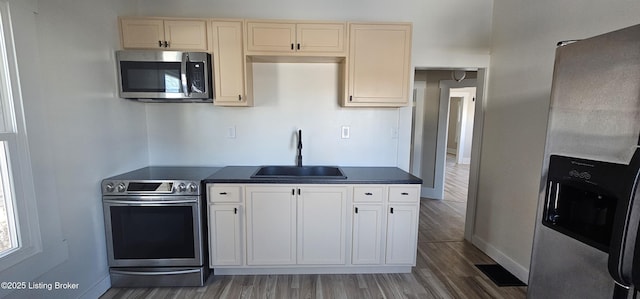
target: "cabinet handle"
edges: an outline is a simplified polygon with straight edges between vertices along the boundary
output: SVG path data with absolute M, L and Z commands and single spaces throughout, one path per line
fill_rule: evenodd
M 240 94 L 238 98 L 240 102 L 241 100 L 242 102 L 242 97 Z
M 402 192 L 401 195 L 408 196 L 406 195 L 410 195 L 406 192 Z
M 355 212 L 357 215 L 358 211 L 358 207 L 355 207 Z
M 301 195 L 301 189 L 299 188 L 296 190 L 298 191 L 298 195 Z
M 237 208 L 234 208 L 234 214 L 237 214 L 238 210 Z
M 292 195 L 295 195 L 295 189 L 292 189 Z
M 294 45 L 292 42 L 291 46 L 291 50 L 294 50 Z
M 223 195 L 227 195 L 227 192 L 221 192 L 218 194 Z
M 367 192 L 363 194 L 367 195 L 365 196 L 372 196 L 373 194 L 374 193 Z
M 297 46 L 297 50 L 300 50 L 300 43 L 298 43 Z
M 159 43 L 159 47 L 162 47 L 162 41 L 160 40 L 157 42 Z
M 390 213 L 393 214 L 394 212 L 393 213 L 394 210 L 392 206 L 390 209 Z
M 169 47 L 169 42 L 168 41 L 164 41 L 164 47 L 167 48 Z
M 352 99 L 352 96 L 349 96 L 349 100 L 351 103 Z

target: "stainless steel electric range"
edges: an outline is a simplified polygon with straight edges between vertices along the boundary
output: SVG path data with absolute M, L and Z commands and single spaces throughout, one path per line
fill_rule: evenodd
M 195 286 L 202 286 L 209 275 L 209 271 L 206 251 L 207 237 L 205 215 L 206 211 L 203 207 L 203 194 L 201 181 L 215 172 L 220 168 L 208 167 L 147 167 L 102 180 L 102 189 L 108 258 L 112 286 L 117 287 Z

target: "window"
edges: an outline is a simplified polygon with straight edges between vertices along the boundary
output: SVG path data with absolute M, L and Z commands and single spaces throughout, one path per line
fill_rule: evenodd
M 41 250 L 37 211 L 34 192 L 24 118 L 22 108 L 22 98 L 20 89 L 10 16 L 9 3 L 4 0 L 0 0 L 0 271 L 5 269 L 35 254 Z
M 0 257 L 7 254 L 18 248 L 18 241 L 16 229 L 16 221 L 13 205 L 14 197 L 13 199 L 12 184 L 10 178 L 10 174 L 8 170 L 8 166 L 6 146 L 7 141 L 2 141 L 0 144 Z

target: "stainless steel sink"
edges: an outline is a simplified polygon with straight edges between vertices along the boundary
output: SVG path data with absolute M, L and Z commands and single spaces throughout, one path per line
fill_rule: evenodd
M 331 166 L 263 166 L 255 173 L 250 178 L 275 178 L 298 179 L 345 179 L 347 178 L 339 167 Z

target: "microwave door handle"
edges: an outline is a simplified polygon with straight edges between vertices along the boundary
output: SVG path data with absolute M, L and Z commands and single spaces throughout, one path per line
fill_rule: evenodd
M 190 95 L 189 84 L 187 76 L 187 71 L 188 67 L 187 67 L 189 59 L 188 54 L 189 53 L 182 53 L 181 72 L 181 82 L 183 90 L 185 97 L 189 97 Z

